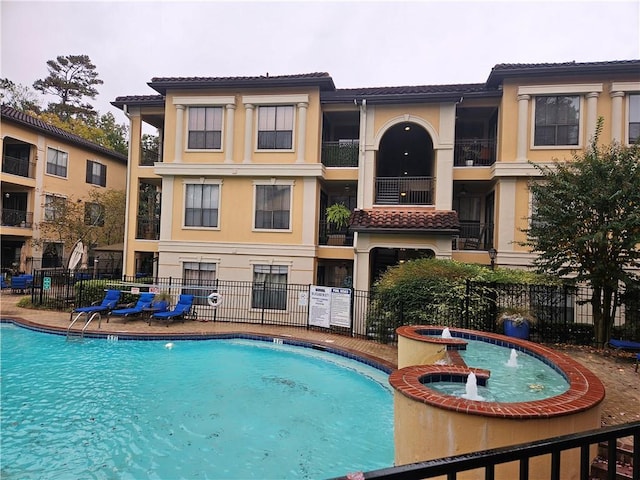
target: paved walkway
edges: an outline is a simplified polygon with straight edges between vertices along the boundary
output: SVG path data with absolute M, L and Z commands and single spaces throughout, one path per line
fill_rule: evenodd
M 155 323 L 150 326 L 145 322 L 140 320 L 125 321 L 120 318 L 113 318 L 108 324 L 103 319 L 100 329 L 92 328 L 92 332 L 116 334 L 145 334 L 178 336 L 183 334 L 242 333 L 296 338 L 353 352 L 391 367 L 397 366 L 397 349 L 393 346 L 383 345 L 370 341 L 322 332 L 297 328 L 234 323 L 189 321 L 172 323 L 167 326 Z M 552 346 L 572 357 L 596 374 L 605 385 L 606 393 L 602 411 L 602 426 L 620 424 L 640 420 L 640 372 L 636 373 L 631 355 L 618 354 L 609 350 L 600 350 L 587 347 L 557 345 Z M 0 295 L 0 317 L 5 318 L 18 318 L 32 323 L 65 331 L 69 324 L 69 313 L 19 308 L 16 304 L 22 296 L 3 291 Z

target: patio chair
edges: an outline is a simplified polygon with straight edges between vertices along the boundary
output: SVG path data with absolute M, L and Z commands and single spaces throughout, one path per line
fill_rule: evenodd
M 71 316 L 73 316 L 73 313 L 83 314 L 87 314 L 87 315 L 98 312 L 101 313 L 107 313 L 116 308 L 117 305 L 120 299 L 121 293 L 119 290 L 107 290 L 106 294 L 103 300 L 98 304 L 95 301 L 91 306 L 81 307 L 77 308 L 72 311 Z
M 192 308 L 194 299 L 194 295 L 188 294 L 181 294 L 177 303 L 173 310 L 155 313 L 150 316 L 149 323 L 150 326 L 152 320 L 166 320 L 168 325 L 169 321 L 173 321 L 179 319 L 184 323 L 185 316 L 189 314 Z
M 131 317 L 137 316 L 143 313 L 145 309 L 147 309 L 151 307 L 155 294 L 153 293 L 141 293 L 138 300 L 134 305 L 133 303 L 126 306 L 128 308 L 123 308 L 119 309 L 111 310 L 107 318 L 107 324 L 112 316 L 116 316 L 123 317 L 125 320 Z

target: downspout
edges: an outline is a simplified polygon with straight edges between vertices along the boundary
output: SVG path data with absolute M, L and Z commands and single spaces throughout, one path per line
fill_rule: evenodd
M 126 271 L 126 267 L 128 256 L 128 233 L 129 229 L 128 227 L 129 223 L 128 221 L 130 205 L 130 191 L 131 173 L 132 151 L 132 140 L 130 136 L 128 150 L 127 172 L 126 187 L 126 192 L 124 232 L 124 242 L 122 262 L 122 274 L 124 275 Z M 133 130 L 131 116 L 129 115 L 126 103 L 123 107 L 123 112 L 129 120 L 130 135 Z

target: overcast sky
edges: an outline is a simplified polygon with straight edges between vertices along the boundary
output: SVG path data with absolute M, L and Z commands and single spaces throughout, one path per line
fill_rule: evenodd
M 330 2 L 216 1 L 183 2 L 155 1 L 109 1 L 38 2 L 1 0 L 1 76 L 26 86 L 48 75 L 46 61 L 60 55 L 87 54 L 104 82 L 93 105 L 100 113 L 113 112 L 120 124 L 126 120 L 123 114 L 108 103 L 120 95 L 156 94 L 146 83 L 156 76 L 245 76 L 329 72 L 338 88 L 484 82 L 496 63 L 516 63 L 577 62 L 640 59 L 640 1 L 493 1 Z

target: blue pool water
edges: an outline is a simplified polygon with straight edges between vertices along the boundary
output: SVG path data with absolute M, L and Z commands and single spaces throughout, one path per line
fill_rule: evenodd
M 356 361 L 310 349 L 249 340 L 174 341 L 171 349 L 165 347 L 167 341 L 111 341 L 96 339 L 66 342 L 64 337 L 33 332 L 6 323 L 1 329 L 1 413 L 2 451 L 0 479 L 105 479 L 324 478 L 393 465 L 393 398 L 385 373 Z
M 468 367 L 490 370 L 490 376 L 487 387 L 478 386 L 478 393 L 484 400 L 509 403 L 514 402 L 525 402 L 546 399 L 563 393 L 569 389 L 569 383 L 563 375 L 549 365 L 534 356 L 522 351 L 517 352 L 517 366 L 508 366 L 511 349 L 482 341 L 464 339 L 468 342 L 466 350 L 460 350 L 461 355 Z M 465 384 L 453 382 L 435 382 L 427 384 L 429 387 L 449 395 L 460 396 L 465 393 Z

